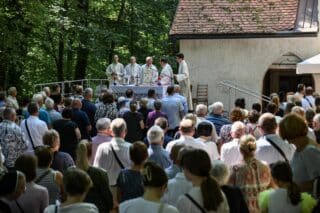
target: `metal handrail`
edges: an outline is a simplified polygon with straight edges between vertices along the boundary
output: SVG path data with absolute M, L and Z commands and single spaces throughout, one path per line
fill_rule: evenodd
M 246 89 L 239 87 L 238 86 L 231 83 L 227 81 L 222 81 L 218 83 L 218 86 L 224 86 L 235 90 L 251 96 L 258 99 L 269 103 L 270 102 L 270 98 L 264 98 L 268 96 L 263 95 L 260 95 L 255 92 L 252 92 L 248 89 Z
M 270 97 L 263 94 L 261 94 L 255 91 L 244 86 L 239 84 L 236 82 L 231 81 L 227 80 L 223 81 L 221 81 L 227 84 L 232 85 L 240 89 L 245 90 L 252 94 L 258 95 L 258 96 L 268 100 L 268 103 L 271 99 Z
M 36 90 L 39 86 L 41 91 L 43 90 L 43 87 L 58 84 L 61 86 L 61 94 L 64 95 L 65 95 L 65 91 L 66 85 L 71 86 L 71 84 L 78 83 L 79 83 L 83 86 L 85 83 L 87 87 L 90 87 L 91 83 L 94 82 L 98 82 L 100 86 L 102 86 L 104 81 L 105 82 L 109 79 L 81 79 L 79 80 L 70 80 L 58 82 L 51 82 L 47 83 L 35 84 L 33 88 L 35 93 L 36 91 Z

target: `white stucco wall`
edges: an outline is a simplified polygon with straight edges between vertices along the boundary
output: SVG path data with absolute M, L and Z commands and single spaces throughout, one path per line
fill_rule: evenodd
M 185 58 L 189 66 L 190 71 L 191 81 L 194 86 L 195 93 L 197 83 L 205 83 L 209 84 L 209 104 L 215 101 L 222 101 L 226 105 L 225 109 L 229 109 L 228 103 L 231 102 L 232 107 L 235 97 L 243 97 L 247 96 L 239 93 L 233 94 L 230 99 L 227 91 L 223 90 L 217 86 L 218 82 L 225 80 L 230 80 L 236 82 L 262 94 L 263 84 L 263 79 L 268 69 L 268 67 L 285 53 L 291 52 L 303 59 L 308 58 L 320 53 L 320 37 L 303 37 L 301 38 L 270 38 L 248 39 L 216 39 L 194 40 L 180 40 L 180 51 L 185 54 Z M 320 79 L 319 75 L 314 75 L 316 90 L 320 93 Z M 246 98 L 248 108 L 253 102 L 257 102 L 257 99 L 251 98 Z

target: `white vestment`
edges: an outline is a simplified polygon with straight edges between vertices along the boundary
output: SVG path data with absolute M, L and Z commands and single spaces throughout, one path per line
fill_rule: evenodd
M 128 64 L 125 68 L 125 79 L 126 83 L 131 84 L 139 84 L 141 80 L 142 70 L 141 71 L 141 66 L 139 64 L 135 63 L 136 64 Z
M 122 78 L 124 75 L 124 68 L 123 64 L 119 63 L 113 63 L 109 65 L 106 70 L 106 75 L 111 78 L 112 78 L 113 73 L 114 74 L 116 74 L 115 82 L 117 83 L 121 83 L 122 82 Z M 114 81 L 114 79 L 111 80 Z
M 158 78 L 158 72 L 156 66 L 152 65 L 152 64 L 149 66 L 146 64 L 142 66 L 142 70 L 141 83 L 144 84 L 153 84 L 157 82 Z
M 185 97 L 186 97 L 188 104 L 188 108 L 189 110 L 193 110 L 192 97 L 191 91 L 190 88 L 190 83 L 189 72 L 187 64 L 185 61 L 186 60 L 182 60 L 179 65 L 178 73 L 176 76 L 176 78 L 180 86 L 181 90 L 181 94 Z
M 161 81 L 161 85 L 165 86 L 169 86 L 173 84 L 173 72 L 171 66 L 168 64 L 166 64 L 163 68 L 160 75 Z

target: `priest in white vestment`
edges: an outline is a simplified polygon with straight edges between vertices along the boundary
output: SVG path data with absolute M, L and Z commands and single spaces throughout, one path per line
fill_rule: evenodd
M 160 82 L 162 86 L 169 86 L 173 85 L 173 71 L 171 67 L 168 63 L 167 59 L 163 58 L 160 61 L 160 62 L 162 69 L 160 75 Z
M 130 56 L 130 62 L 125 68 L 125 73 L 124 77 L 125 79 L 125 83 L 130 84 L 135 84 L 137 85 L 141 83 L 141 80 L 142 70 L 140 65 L 136 63 L 136 59 L 133 55 L 131 58 Z
M 149 57 L 146 58 L 146 64 L 142 66 L 142 72 L 141 83 L 146 85 L 155 84 L 158 80 L 158 71 L 156 67 L 152 64 L 153 60 L 153 58 L 149 56 Z
M 117 84 L 122 83 L 122 79 L 124 75 L 124 65 L 119 62 L 119 58 L 118 55 L 114 55 L 113 59 L 113 63 L 108 66 L 106 70 L 106 75 L 111 79 L 111 83 L 113 84 Z
M 181 89 L 181 94 L 187 99 L 188 107 L 189 110 L 193 110 L 192 96 L 190 86 L 190 80 L 188 66 L 184 59 L 184 57 L 183 53 L 179 53 L 176 55 L 176 59 L 179 64 L 178 74 L 173 76 L 175 76 L 175 78 L 179 84 Z

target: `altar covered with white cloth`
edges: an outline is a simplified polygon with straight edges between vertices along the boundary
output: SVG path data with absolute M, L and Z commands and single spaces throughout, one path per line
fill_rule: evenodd
M 127 89 L 132 89 L 134 93 L 135 98 L 140 99 L 144 97 L 147 97 L 148 91 L 150 89 L 154 89 L 156 93 L 157 98 L 160 99 L 166 95 L 167 86 L 148 85 L 142 85 L 138 86 L 134 85 L 110 85 L 110 88 L 117 97 L 124 96 Z

